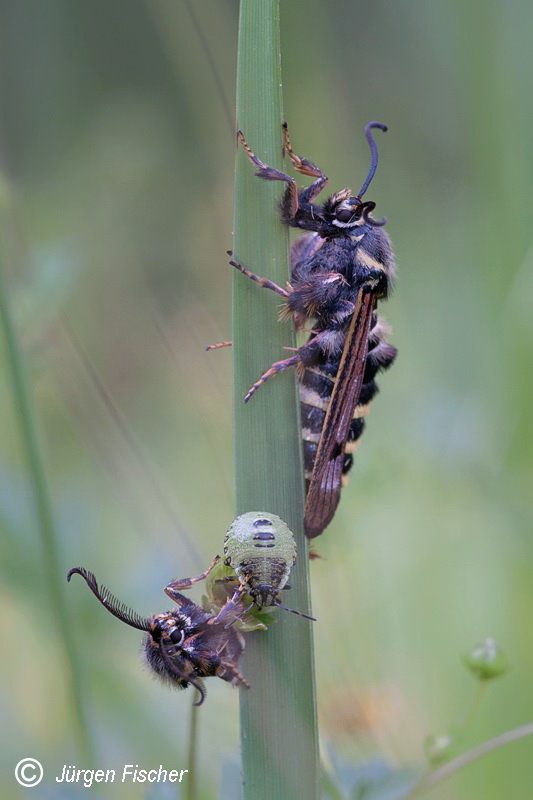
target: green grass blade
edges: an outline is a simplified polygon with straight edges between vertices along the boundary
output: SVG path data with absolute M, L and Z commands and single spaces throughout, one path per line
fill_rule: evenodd
M 287 604 L 299 610 L 309 611 L 308 547 L 303 532 L 304 500 L 296 382 L 293 371 L 284 373 L 263 386 L 245 407 L 242 399 L 247 389 L 272 362 L 284 357 L 284 347 L 295 345 L 292 327 L 277 321 L 280 298 L 236 273 L 234 280 L 233 310 L 235 444 L 237 513 L 253 510 L 274 512 L 288 522 L 297 539 L 299 557 L 291 578 L 292 590 L 287 593 Z M 249 635 L 243 669 L 253 688 L 241 691 L 241 733 L 245 800 L 294 800 L 297 796 L 312 800 L 318 797 L 318 740 L 312 634 L 312 623 L 280 611 L 276 622 L 266 634 Z M 241 0 L 237 74 L 237 123 L 260 158 L 275 167 L 282 168 L 282 117 L 279 0 Z M 237 153 L 234 222 L 234 254 L 254 271 L 283 285 L 288 277 L 288 230 L 280 223 L 278 205 L 283 186 L 258 180 L 243 153 Z
M 10 306 L 2 272 L 3 264 L 0 264 L 0 324 L 3 331 L 7 363 L 14 406 L 22 445 L 28 465 L 29 477 L 33 491 L 37 521 L 42 543 L 42 559 L 44 578 L 48 588 L 51 607 L 57 629 L 58 641 L 62 643 L 65 657 L 65 669 L 70 687 L 73 706 L 73 717 L 80 744 L 80 751 L 87 765 L 94 763 L 93 750 L 87 724 L 86 707 L 80 666 L 72 633 L 72 628 L 64 596 L 65 574 L 61 568 L 58 553 L 58 538 L 54 526 L 51 501 L 46 476 L 39 445 L 34 414 L 26 377 L 22 353 L 11 314 Z

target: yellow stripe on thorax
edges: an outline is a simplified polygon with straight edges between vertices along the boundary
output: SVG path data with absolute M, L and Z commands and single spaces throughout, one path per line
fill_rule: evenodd
M 361 264 L 366 267 L 370 269 L 375 269 L 385 271 L 385 267 L 382 263 L 377 260 L 361 247 L 359 247 L 357 251 L 357 257 Z

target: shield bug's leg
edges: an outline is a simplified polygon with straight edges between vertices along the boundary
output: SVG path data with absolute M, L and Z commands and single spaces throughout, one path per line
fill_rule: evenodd
M 268 166 L 257 157 L 248 144 L 242 132 L 238 130 L 237 137 L 249 159 L 257 168 L 256 176 L 266 180 L 276 180 L 284 182 L 287 184 L 286 206 L 288 215 L 293 219 L 296 215 L 299 205 L 298 196 L 298 188 L 294 179 L 290 176 L 274 168 Z
M 252 272 L 239 262 L 233 258 L 230 258 L 229 264 L 234 267 L 247 277 L 257 283 L 263 288 L 267 288 L 273 291 L 285 299 L 289 298 L 289 292 L 270 280 L 262 277 Z M 227 254 L 231 255 L 233 254 L 229 253 Z
M 198 576 L 189 578 L 177 579 L 173 581 L 165 587 L 164 591 L 170 598 L 178 602 L 177 597 L 181 598 L 183 597 L 179 592 L 180 589 L 185 589 L 190 588 L 193 584 L 201 581 L 205 579 L 221 558 L 217 555 L 206 570 Z
M 299 191 L 299 204 L 309 203 L 319 194 L 328 182 L 328 178 L 321 169 L 308 159 L 300 157 L 293 151 L 289 136 L 288 127 L 286 122 L 283 123 L 284 144 L 284 148 L 293 165 L 295 170 L 301 174 L 317 178 L 308 188 Z

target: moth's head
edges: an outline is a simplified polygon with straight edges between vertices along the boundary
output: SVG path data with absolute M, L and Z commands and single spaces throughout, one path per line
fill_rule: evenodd
M 144 642 L 145 654 L 149 664 L 156 673 L 165 680 L 183 687 L 187 685 L 187 674 L 193 670 L 188 665 L 189 657 L 182 647 L 186 636 L 186 627 L 177 613 L 169 612 L 164 612 L 151 618 L 149 630 Z
M 166 685 L 174 688 L 183 689 L 193 686 L 197 691 L 198 695 L 194 705 L 201 705 L 205 698 L 206 692 L 202 678 L 189 654 L 184 652 L 180 647 L 174 647 L 166 642 L 164 637 L 157 643 L 152 635 L 148 635 L 144 642 L 144 652 L 147 664 L 156 676 Z
M 102 605 L 113 615 L 129 626 L 145 632 L 144 649 L 148 663 L 153 671 L 164 681 L 184 689 L 190 684 L 198 690 L 198 699 L 194 705 L 200 705 L 205 697 L 205 690 L 191 659 L 191 648 L 184 649 L 182 645 L 195 627 L 189 616 L 178 612 L 165 612 L 149 617 L 143 617 L 132 610 L 123 603 L 104 586 L 98 583 L 93 573 L 82 567 L 73 567 L 66 576 L 69 581 L 74 574 L 79 574 Z
M 344 189 L 330 197 L 324 204 L 324 216 L 332 230 L 332 235 L 351 233 L 357 236 L 357 229 L 367 226 L 383 225 L 386 220 L 374 220 L 370 215 L 376 204 L 372 201 L 362 201 L 360 197 L 352 195 L 350 189 Z
M 375 208 L 375 202 L 362 200 L 376 172 L 378 163 L 378 153 L 377 146 L 371 131 L 376 128 L 386 132 L 387 128 L 384 124 L 377 122 L 369 122 L 365 127 L 365 135 L 371 151 L 371 164 L 367 176 L 357 194 L 353 195 L 350 189 L 343 189 L 328 198 L 323 207 L 323 213 L 328 228 L 327 232 L 330 236 L 351 234 L 358 237 L 358 227 L 362 236 L 370 227 L 381 226 L 386 223 L 386 219 L 374 219 L 370 215 Z
M 151 618 L 149 630 L 144 642 L 144 652 L 149 666 L 164 683 L 181 688 L 187 688 L 190 684 L 198 690 L 198 697 L 194 705 L 201 705 L 205 697 L 205 689 L 195 663 L 195 645 L 190 639 L 190 646 L 183 647 L 185 640 L 191 632 L 187 620 L 181 614 L 169 611 L 156 615 Z
M 174 614 L 171 612 L 164 612 L 153 617 L 151 620 L 149 633 L 153 641 L 158 645 L 162 640 L 167 645 L 176 649 L 182 645 L 185 638 L 185 631 L 186 627 L 183 621 L 178 614 Z

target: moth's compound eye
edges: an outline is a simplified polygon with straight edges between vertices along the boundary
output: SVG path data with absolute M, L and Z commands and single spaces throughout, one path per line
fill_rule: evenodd
M 184 639 L 184 631 L 177 628 L 174 628 L 170 633 L 170 638 L 173 643 L 178 646 L 182 644 Z
M 342 206 L 337 209 L 335 213 L 337 220 L 343 223 L 348 223 L 351 221 L 356 219 L 358 215 L 354 208 L 347 208 Z
M 159 642 L 161 638 L 162 632 L 162 630 L 159 621 L 157 621 L 152 624 L 151 628 L 150 633 L 152 637 L 155 642 Z

